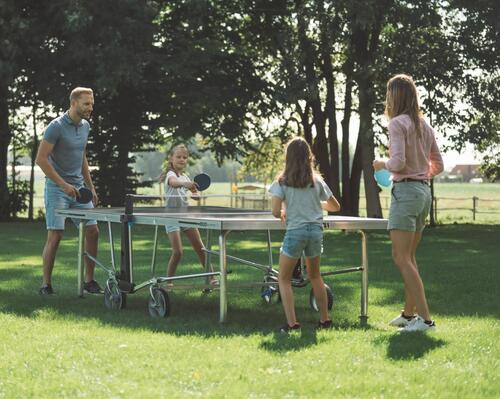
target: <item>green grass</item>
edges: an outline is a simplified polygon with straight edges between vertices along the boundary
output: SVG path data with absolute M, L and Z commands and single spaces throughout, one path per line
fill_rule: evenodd
M 44 241 L 44 226 L 39 223 L 0 223 L 0 325 L 0 398 L 27 398 L 100 397 L 123 398 L 163 397 L 258 398 L 317 398 L 334 397 L 363 398 L 496 398 L 500 396 L 499 296 L 500 284 L 498 264 L 500 227 L 493 225 L 450 225 L 426 230 L 418 258 L 431 309 L 439 329 L 431 334 L 398 335 L 386 323 L 401 310 L 402 283 L 390 259 L 390 243 L 385 232 L 369 233 L 370 279 L 369 326 L 361 329 L 358 322 L 360 296 L 359 273 L 327 278 L 335 293 L 333 316 L 335 329 L 327 332 L 314 332 L 313 326 L 318 317 L 308 306 L 309 287 L 295 290 L 297 313 L 303 325 L 302 333 L 286 338 L 273 333 L 284 319 L 280 305 L 266 306 L 261 302 L 258 286 L 246 289 L 229 289 L 228 324 L 218 324 L 218 295 L 202 295 L 200 290 L 174 291 L 171 296 L 172 314 L 168 319 L 151 319 L 146 312 L 147 291 L 129 295 L 126 309 L 116 312 L 106 310 L 101 297 L 77 298 L 76 293 L 76 231 L 68 225 L 67 235 L 60 247 L 54 273 L 55 297 L 42 298 L 36 293 L 40 280 L 40 256 Z M 323 271 L 359 263 L 359 241 L 356 234 L 326 232 Z M 228 253 L 265 262 L 266 254 L 262 234 L 232 233 Z M 137 282 L 149 278 L 151 229 L 138 226 L 134 228 Z M 230 282 L 261 281 L 262 273 L 246 266 L 231 264 Z M 180 271 L 191 272 L 200 270 L 191 251 L 187 245 Z M 163 272 L 168 256 L 166 238 L 161 241 L 158 268 Z M 107 263 L 109 247 L 102 238 L 100 259 Z M 278 252 L 281 234 L 274 234 L 274 254 Z M 103 283 L 104 275 L 100 270 L 97 278 Z

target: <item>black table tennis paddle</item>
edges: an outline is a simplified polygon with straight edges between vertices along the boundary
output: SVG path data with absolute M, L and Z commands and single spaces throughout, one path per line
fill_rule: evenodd
M 79 196 L 76 198 L 77 202 L 82 203 L 80 204 L 85 204 L 91 201 L 93 197 L 92 191 L 85 187 L 81 187 L 79 190 Z
M 199 173 L 201 174 L 196 175 L 193 180 L 197 185 L 199 191 L 203 191 L 207 189 L 210 186 L 211 182 L 210 176 L 204 173 Z

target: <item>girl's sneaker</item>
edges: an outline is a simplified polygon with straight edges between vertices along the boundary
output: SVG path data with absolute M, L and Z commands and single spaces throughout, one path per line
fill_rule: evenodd
M 317 326 L 316 329 L 319 330 L 328 330 L 333 328 L 333 325 L 332 320 L 327 320 L 323 322 L 319 321 Z
M 421 316 L 417 315 L 408 323 L 408 325 L 404 327 L 399 329 L 400 332 L 415 332 L 419 331 L 423 332 L 428 331 L 432 331 L 436 329 L 436 325 L 434 321 L 432 319 L 430 322 L 426 322 Z
M 389 325 L 397 327 L 405 327 L 416 317 L 414 316 L 405 316 L 403 310 L 400 315 L 389 322 Z
M 299 323 L 297 323 L 292 326 L 290 326 L 287 324 L 279 329 L 279 333 L 283 334 L 287 334 L 291 333 L 295 331 L 300 331 L 301 327 Z

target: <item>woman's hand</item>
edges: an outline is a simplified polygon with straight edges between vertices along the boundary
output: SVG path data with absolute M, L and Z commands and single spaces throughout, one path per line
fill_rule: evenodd
M 383 169 L 385 169 L 385 162 L 381 160 L 374 160 L 372 165 L 373 165 L 374 170 L 377 171 Z

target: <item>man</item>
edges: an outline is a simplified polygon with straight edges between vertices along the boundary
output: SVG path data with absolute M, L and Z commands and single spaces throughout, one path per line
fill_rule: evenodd
M 56 209 L 81 208 L 92 208 L 97 204 L 98 198 L 93 185 L 86 156 L 86 146 L 90 129 L 88 120 L 93 109 L 94 102 L 93 91 L 88 88 L 77 87 L 70 93 L 70 109 L 65 113 L 51 122 L 48 126 L 38 150 L 36 161 L 46 176 L 45 191 L 44 195 L 46 215 L 47 239 L 43 252 L 43 283 L 39 291 L 40 295 L 49 295 L 54 293 L 52 286 L 51 277 L 57 250 L 64 231 L 65 218 L 55 214 Z M 86 251 L 96 258 L 98 245 L 98 232 L 97 222 L 93 220 L 86 223 L 85 233 Z M 85 276 L 84 289 L 87 293 L 96 294 L 103 292 L 94 278 L 94 263 L 86 257 L 85 262 Z M 92 193 L 92 200 L 83 205 L 77 201 L 79 189 L 85 185 Z

